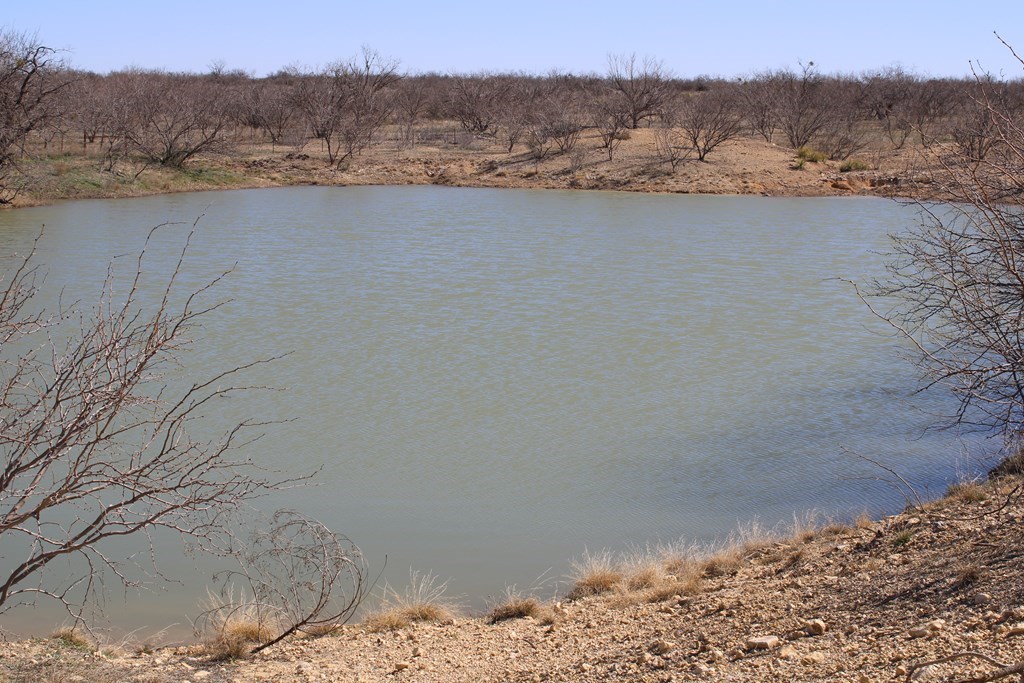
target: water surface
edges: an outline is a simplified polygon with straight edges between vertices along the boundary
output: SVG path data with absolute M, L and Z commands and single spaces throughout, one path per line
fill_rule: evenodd
M 880 273 L 886 236 L 915 220 L 912 209 L 878 199 L 713 197 L 402 187 L 323 188 L 317 187 L 176 195 L 121 201 L 85 201 L 0 213 L 0 250 L 23 249 L 45 223 L 38 259 L 49 273 L 46 296 L 63 287 L 90 302 L 113 256 L 139 251 L 150 227 L 165 221 L 193 222 L 202 215 L 184 273 L 184 285 L 196 286 L 227 267 L 235 268 L 216 294 L 231 301 L 208 320 L 199 343 L 181 359 L 194 378 L 259 357 L 291 353 L 259 371 L 257 382 L 287 390 L 254 394 L 208 417 L 218 428 L 247 417 L 281 421 L 247 451 L 258 461 L 294 473 L 323 468 L 314 487 L 279 493 L 273 503 L 310 513 L 353 539 L 389 581 L 402 585 L 410 567 L 451 579 L 450 589 L 476 608 L 511 584 L 527 587 L 543 576 L 562 577 L 569 558 L 585 550 L 679 538 L 710 539 L 755 516 L 770 523 L 810 508 L 843 515 L 897 508 L 903 499 L 877 478 L 885 473 L 854 454 L 880 460 L 920 486 L 936 488 L 972 463 L 963 459 L 963 444 L 949 433 L 924 433 L 931 411 L 948 410 L 941 397 L 908 400 L 917 380 L 894 352 L 894 342 L 841 278 L 864 281 Z M 171 549 L 162 553 L 163 570 L 188 581 L 167 591 L 114 599 L 107 608 L 118 625 L 160 627 L 182 619 L 202 597 L 211 570 Z M 187 225 L 160 231 L 147 261 L 152 275 L 169 272 Z M 45 631 L 54 618 L 40 611 L 9 616 L 7 623 Z

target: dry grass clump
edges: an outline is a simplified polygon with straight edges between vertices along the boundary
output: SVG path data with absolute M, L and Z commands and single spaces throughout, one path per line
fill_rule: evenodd
M 969 563 L 965 563 L 958 566 L 951 585 L 955 589 L 963 588 L 975 584 L 982 578 L 983 572 L 983 568 L 977 564 Z
M 331 636 L 336 634 L 343 630 L 343 625 L 335 623 L 328 623 L 324 624 L 319 624 L 307 625 L 301 629 L 302 634 L 310 638 L 318 638 Z
M 1024 476 L 1024 446 L 1007 457 L 992 469 L 988 473 L 988 478 L 993 480 L 1009 476 Z
M 569 599 L 575 599 L 607 593 L 611 591 L 624 580 L 624 575 L 614 557 L 610 551 L 605 550 L 597 554 L 592 554 L 587 550 L 581 559 L 572 562 L 570 578 L 573 586 L 568 595 Z
M 249 656 L 254 646 L 268 642 L 274 637 L 274 630 L 265 624 L 261 623 L 257 620 L 237 617 L 226 623 L 209 638 L 204 642 L 204 651 L 211 661 L 225 661 L 243 659 Z
M 202 623 L 207 636 L 203 644 L 204 652 L 211 661 L 225 661 L 247 658 L 250 654 L 254 646 L 269 642 L 276 636 L 278 626 L 273 618 L 254 604 L 242 598 L 236 601 L 233 595 L 223 598 L 210 593 L 204 606 Z
M 947 489 L 946 496 L 951 499 L 961 502 L 968 503 L 982 502 L 988 500 L 989 496 L 989 489 L 983 484 L 976 481 L 967 481 L 954 484 Z
M 402 629 L 418 622 L 436 623 L 453 619 L 457 611 L 457 605 L 444 596 L 448 582 L 438 582 L 437 576 L 410 571 L 410 582 L 404 592 L 400 593 L 385 585 L 383 591 L 380 608 L 365 619 L 363 624 L 370 632 L 376 632 Z
M 50 640 L 57 642 L 65 646 L 79 649 L 92 651 L 96 649 L 96 645 L 90 637 L 77 628 L 73 627 L 64 626 L 53 632 L 50 636 Z
M 569 594 L 569 599 L 577 599 L 588 596 L 612 594 L 613 603 L 625 605 L 641 602 L 659 602 L 682 596 L 695 594 L 700 591 L 701 561 L 698 556 L 699 550 L 694 546 L 676 544 L 667 546 L 661 545 L 632 550 L 617 558 L 607 551 L 596 554 L 586 553 L 581 560 L 573 563 L 573 587 Z
M 528 617 L 541 620 L 547 617 L 549 612 L 536 597 L 524 595 L 516 591 L 515 587 L 508 587 L 502 600 L 490 608 L 486 616 L 486 621 L 491 624 L 503 621 Z

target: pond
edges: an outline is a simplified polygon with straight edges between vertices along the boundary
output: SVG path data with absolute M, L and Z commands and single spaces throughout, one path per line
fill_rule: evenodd
M 888 475 L 860 455 L 879 461 L 922 488 L 937 492 L 960 473 L 978 469 L 984 446 L 924 429 L 951 406 L 943 395 L 910 398 L 918 382 L 887 330 L 860 302 L 848 280 L 864 282 L 880 274 L 888 235 L 914 222 L 914 209 L 884 199 L 723 197 L 409 187 L 305 187 L 78 202 L 0 213 L 0 250 L 24 250 L 45 223 L 37 260 L 48 274 L 42 301 L 73 292 L 87 308 L 96 299 L 111 257 L 139 251 L 150 228 L 166 221 L 185 223 L 160 230 L 145 263 L 155 282 L 173 267 L 183 236 L 198 218 L 198 228 L 182 274 L 184 287 L 196 286 L 228 267 L 235 269 L 214 291 L 226 304 L 209 317 L 195 346 L 181 357 L 186 376 L 197 378 L 262 357 L 289 354 L 257 370 L 254 382 L 284 390 L 250 394 L 206 417 L 213 428 L 247 418 L 274 421 L 245 454 L 284 473 L 306 473 L 322 467 L 314 486 L 279 492 L 270 502 L 315 516 L 362 547 L 373 575 L 402 587 L 411 568 L 450 580 L 449 591 L 474 610 L 510 585 L 556 587 L 573 555 L 676 539 L 712 539 L 755 517 L 768 525 L 809 509 L 842 517 L 898 509 L 905 501 L 882 480 Z M 106 612 L 119 628 L 162 627 L 196 614 L 213 570 L 172 548 L 158 548 L 162 570 L 184 584 L 111 598 Z M 57 611 L 11 611 L 2 622 L 24 633 L 52 628 Z

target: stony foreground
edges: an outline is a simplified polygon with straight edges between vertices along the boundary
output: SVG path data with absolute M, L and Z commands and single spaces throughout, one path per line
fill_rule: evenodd
M 1024 661 L 1024 504 L 1019 477 L 1008 477 L 992 484 L 963 486 L 938 503 L 876 522 L 863 521 L 853 526 L 833 525 L 760 545 L 723 576 L 705 577 L 691 595 L 675 595 L 650 603 L 650 594 L 617 592 L 554 605 L 548 619 L 512 619 L 492 625 L 481 619 L 460 618 L 437 624 L 418 623 L 395 631 L 374 632 L 357 625 L 318 639 L 297 639 L 243 661 L 212 662 L 202 646 L 123 652 L 75 647 L 56 639 L 5 644 L 0 652 L 0 681 L 86 682 L 259 681 L 822 681 L 969 680 L 996 671 L 995 665 L 976 658 L 963 658 L 920 669 L 920 663 L 962 652 L 978 652 L 1006 665 Z

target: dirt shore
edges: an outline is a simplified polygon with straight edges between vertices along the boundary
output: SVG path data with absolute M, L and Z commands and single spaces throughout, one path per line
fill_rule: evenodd
M 58 154 L 41 155 L 23 165 L 27 183 L 13 206 L 33 206 L 66 199 L 130 197 L 173 192 L 297 185 L 381 185 L 432 184 L 471 187 L 596 190 L 672 193 L 790 196 L 905 195 L 919 188 L 918 155 L 912 150 L 885 153 L 865 151 L 860 158 L 846 162 L 801 160 L 792 149 L 751 137 L 728 142 L 709 155 L 705 163 L 687 159 L 674 169 L 658 157 L 655 130 L 637 129 L 616 150 L 611 161 L 596 139 L 584 137 L 575 151 L 538 160 L 521 151 L 509 153 L 493 140 L 453 135 L 452 141 L 436 141 L 409 146 L 386 141 L 336 167 L 328 164 L 316 141 L 301 149 L 235 144 L 230 154 L 208 155 L 190 161 L 185 170 L 122 162 L 107 170 L 99 148 L 77 149 Z
M 962 680 L 992 672 L 996 667 L 979 659 L 959 659 L 917 670 L 922 662 L 972 651 L 1008 664 L 1024 661 L 1024 506 L 1019 472 L 982 485 L 961 485 L 943 500 L 877 521 L 821 527 L 746 545 L 737 564 L 722 566 L 675 593 L 618 587 L 600 595 L 548 605 L 546 616 L 511 619 L 492 624 L 483 618 L 463 617 L 379 631 L 355 624 L 327 637 L 294 639 L 249 659 L 213 662 L 205 647 L 75 647 L 60 639 L 6 643 L 0 651 L 0 681 L 18 683 L 32 681 L 161 682 L 464 681 L 837 681 Z

